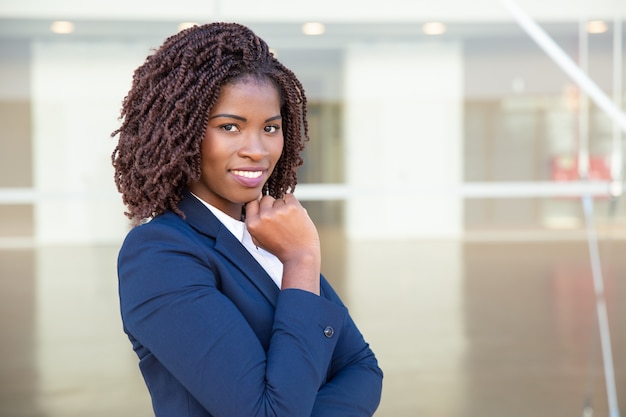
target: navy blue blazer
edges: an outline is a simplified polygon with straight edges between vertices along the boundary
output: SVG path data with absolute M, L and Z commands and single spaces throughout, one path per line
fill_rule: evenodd
M 372 416 L 379 403 L 382 385 L 382 372 L 373 353 L 352 320 L 346 308 L 328 282 L 322 276 L 320 296 L 297 289 L 280 290 L 265 271 L 245 248 L 200 201 L 187 192 L 179 207 L 186 217 L 168 212 L 130 231 L 119 253 L 118 266 L 120 304 L 124 328 L 139 358 L 139 365 L 152 399 L 156 417 L 239 417 L 266 416 L 295 417 Z

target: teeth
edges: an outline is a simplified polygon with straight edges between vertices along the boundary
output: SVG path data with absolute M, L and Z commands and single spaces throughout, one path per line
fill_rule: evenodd
M 236 170 L 232 171 L 235 175 L 244 177 L 249 178 L 257 178 L 261 176 L 262 175 L 262 171 L 241 171 Z

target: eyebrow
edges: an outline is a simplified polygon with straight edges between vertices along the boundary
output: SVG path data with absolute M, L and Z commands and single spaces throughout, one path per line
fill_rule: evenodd
M 218 118 L 222 117 L 226 118 L 230 118 L 238 120 L 245 122 L 247 122 L 247 119 L 243 117 L 237 115 L 231 114 L 216 114 L 218 115 L 211 116 L 210 119 Z M 282 115 L 276 115 L 265 120 L 265 122 L 269 122 L 282 119 Z

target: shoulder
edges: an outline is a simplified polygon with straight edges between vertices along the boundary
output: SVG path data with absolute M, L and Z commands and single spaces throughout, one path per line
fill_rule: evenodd
M 188 234 L 192 231 L 190 226 L 179 216 L 172 212 L 167 212 L 158 216 L 143 224 L 136 226 L 129 231 L 124 241 L 124 246 L 139 240 L 140 241 L 144 241 L 148 239 L 156 239 L 160 237 L 173 237 L 177 235 L 183 235 Z
M 193 252 L 199 250 L 207 245 L 207 237 L 200 233 L 178 215 L 172 212 L 167 212 L 158 216 L 146 223 L 135 227 L 128 232 L 120 249 L 120 260 L 134 257 L 141 258 L 148 256 L 156 256 L 164 252 Z

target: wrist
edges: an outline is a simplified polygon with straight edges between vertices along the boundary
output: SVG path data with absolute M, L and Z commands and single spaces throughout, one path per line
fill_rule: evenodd
M 321 257 L 313 253 L 302 254 L 296 258 L 283 262 L 283 270 L 282 289 L 293 288 L 305 290 L 319 295 L 321 261 Z

